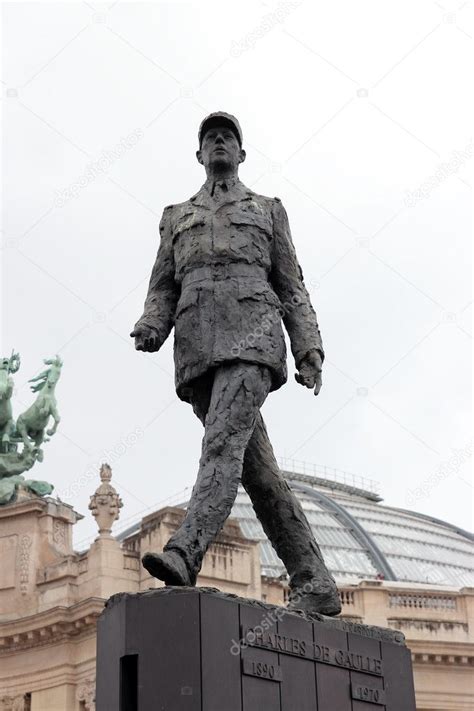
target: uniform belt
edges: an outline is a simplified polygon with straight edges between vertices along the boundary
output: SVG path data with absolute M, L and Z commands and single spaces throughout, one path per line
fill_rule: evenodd
M 267 271 L 263 267 L 247 264 L 221 264 L 213 266 L 207 266 L 199 267 L 185 274 L 181 286 L 182 290 L 192 283 L 204 280 L 209 280 L 213 281 L 220 280 L 224 280 L 231 277 L 242 278 L 253 278 L 268 281 Z

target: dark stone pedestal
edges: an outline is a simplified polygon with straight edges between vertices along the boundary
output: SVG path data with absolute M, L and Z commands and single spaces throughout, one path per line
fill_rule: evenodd
M 411 657 L 399 632 L 318 616 L 313 619 L 276 607 L 203 588 L 164 588 L 136 594 L 117 594 L 110 599 L 98 622 L 97 683 L 96 711 L 415 711 Z

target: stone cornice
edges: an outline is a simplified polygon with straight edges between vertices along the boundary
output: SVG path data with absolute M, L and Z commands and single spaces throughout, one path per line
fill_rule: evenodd
M 25 500 L 5 505 L 0 508 L 0 520 L 12 517 L 30 513 L 33 511 L 38 511 L 43 514 L 45 503 L 40 499 L 32 499 L 30 500 Z
M 90 598 L 70 607 L 58 606 L 31 616 L 8 621 L 0 624 L 0 655 L 8 654 L 32 647 L 55 643 L 87 633 L 95 633 L 96 621 L 103 609 L 105 600 L 98 598 Z
M 0 520 L 38 512 L 42 515 L 54 515 L 55 518 L 59 518 L 67 522 L 74 523 L 84 517 L 73 509 L 73 507 L 65 503 L 50 497 L 41 498 L 37 497 L 14 502 L 0 507 Z
M 441 654 L 421 652 L 414 652 L 412 649 L 412 661 L 414 665 L 429 665 L 459 667 L 474 667 L 474 654 L 444 654 L 446 653 Z

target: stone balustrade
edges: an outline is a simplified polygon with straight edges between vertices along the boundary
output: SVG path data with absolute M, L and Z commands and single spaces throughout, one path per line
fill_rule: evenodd
M 397 593 L 389 593 L 389 606 L 393 608 L 416 609 L 445 610 L 457 610 L 457 598 L 453 595 L 444 595 L 425 593 Z

